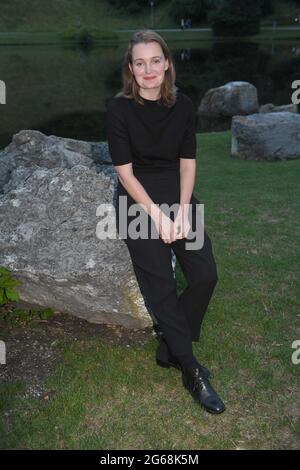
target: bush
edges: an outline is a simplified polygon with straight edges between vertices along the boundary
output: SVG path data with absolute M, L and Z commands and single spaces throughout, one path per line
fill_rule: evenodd
M 214 6 L 207 0 L 172 0 L 171 14 L 174 20 L 179 21 L 183 17 L 185 18 L 190 17 L 193 22 L 205 21 L 208 11 Z
M 47 320 L 54 315 L 54 310 L 51 308 L 47 308 L 39 310 L 33 308 L 26 310 L 19 308 L 14 308 L 14 309 L 7 311 L 4 316 L 4 320 L 12 325 L 18 325 L 18 326 L 23 324 L 28 325 L 32 324 L 34 321 Z M 18 285 L 22 284 L 22 281 L 13 278 L 9 270 L 1 265 L 0 270 L 0 306 L 6 305 L 6 304 L 20 300 L 19 294 L 15 288 Z
M 95 38 L 92 32 L 85 28 L 77 29 L 71 28 L 63 32 L 62 37 L 63 40 L 72 40 L 81 44 L 85 45 L 90 44 L 94 42 Z
M 130 14 L 137 14 L 141 12 L 142 10 L 142 8 L 140 4 L 135 0 L 131 1 L 132 2 L 127 3 L 127 12 Z
M 261 0 L 261 13 L 263 17 L 266 16 L 270 15 L 270 14 L 274 13 L 274 5 L 273 0 Z
M 225 0 L 217 10 L 211 11 L 208 15 L 208 21 L 213 31 L 213 34 L 217 36 L 246 36 L 258 34 L 260 31 L 261 5 L 261 0 L 249 0 L 242 2 L 239 0 Z
M 22 284 L 21 280 L 14 279 L 8 269 L 2 266 L 0 268 L 0 305 L 4 305 L 12 301 L 18 301 L 19 299 L 19 295 L 17 291 L 15 289 L 16 286 Z
M 39 310 L 34 308 L 27 310 L 19 308 L 16 308 L 7 312 L 4 316 L 4 320 L 11 326 L 29 326 L 39 321 L 46 321 L 55 315 L 53 308 L 47 308 Z
M 129 0 L 125 3 L 124 0 L 110 0 L 110 2 L 109 3 L 117 9 L 120 9 L 122 13 L 126 14 L 126 13 L 134 15 L 140 13 L 145 10 L 150 8 L 149 1 L 150 0 Z M 154 0 L 156 5 L 158 0 Z M 160 3 L 162 3 L 162 0 L 160 0 Z
M 97 40 L 118 40 L 118 34 L 115 32 L 107 30 L 102 30 L 94 29 L 89 31 L 86 29 L 78 30 L 71 28 L 64 31 L 60 36 L 63 41 L 73 41 L 78 42 L 82 44 L 89 44 Z

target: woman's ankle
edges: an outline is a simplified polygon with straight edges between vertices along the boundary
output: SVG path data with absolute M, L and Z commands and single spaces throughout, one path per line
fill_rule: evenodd
M 177 355 L 175 356 L 178 361 L 180 364 L 183 370 L 183 371 L 188 370 L 193 370 L 198 367 L 199 367 L 199 363 L 193 354 L 185 354 L 183 355 Z

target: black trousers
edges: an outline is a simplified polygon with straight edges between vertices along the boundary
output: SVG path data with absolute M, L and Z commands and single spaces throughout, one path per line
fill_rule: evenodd
M 124 240 L 128 248 L 139 287 L 147 309 L 154 323 L 157 323 L 164 334 L 171 352 L 175 355 L 192 354 L 192 341 L 199 341 L 201 325 L 216 284 L 218 280 L 217 270 L 210 238 L 204 229 L 204 243 L 201 249 L 186 249 L 187 239 L 179 239 L 172 243 L 166 243 L 160 238 L 133 239 L 127 235 Z M 160 204 L 164 202 L 171 204 L 180 202 L 180 178 L 178 172 L 171 171 L 159 173 L 134 173 L 153 201 Z M 127 208 L 136 203 L 119 182 L 117 195 L 116 216 L 118 233 L 122 219 L 126 214 L 127 226 L 135 218 L 120 210 L 119 196 L 127 196 Z M 172 249 L 187 281 L 187 288 L 178 297 L 172 262 Z M 195 205 L 198 201 L 192 194 L 191 202 L 193 209 L 192 229 L 195 230 Z M 153 222 L 148 214 L 149 228 Z M 169 217 L 174 221 L 174 216 Z

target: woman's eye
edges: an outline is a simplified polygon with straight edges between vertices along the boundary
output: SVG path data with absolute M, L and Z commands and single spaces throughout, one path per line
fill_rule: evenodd
M 157 63 L 160 63 L 160 59 L 157 59 L 153 62 Z M 143 64 L 141 63 L 136 63 L 137 66 L 141 66 Z

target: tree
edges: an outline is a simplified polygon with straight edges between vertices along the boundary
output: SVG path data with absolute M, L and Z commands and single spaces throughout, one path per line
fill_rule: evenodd
M 261 12 L 263 17 L 272 14 L 274 11 L 274 4 L 273 0 L 261 0 Z
M 173 0 L 172 3 L 171 9 L 170 9 L 172 17 L 178 22 L 183 16 L 185 18 L 190 17 L 194 23 L 195 22 L 202 21 L 206 20 L 208 11 L 214 8 L 216 0 Z
M 223 0 L 217 9 L 212 11 L 208 15 L 208 21 L 213 31 L 214 35 L 219 36 L 245 36 L 258 34 L 260 30 L 261 8 L 261 0 L 245 0 L 242 2 L 239 0 Z
M 128 14 L 135 14 L 139 13 L 148 6 L 148 4 L 146 0 L 128 0 L 126 3 L 122 0 L 109 0 L 108 2 L 116 8 L 119 9 L 123 9 L 127 10 Z

